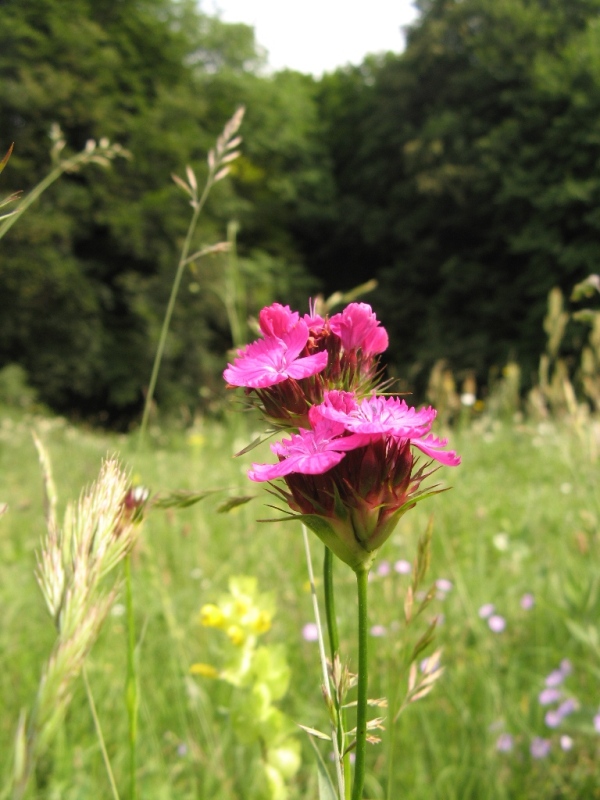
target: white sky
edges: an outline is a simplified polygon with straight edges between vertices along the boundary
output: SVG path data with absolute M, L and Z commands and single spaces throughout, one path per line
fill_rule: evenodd
M 225 22 L 244 22 L 254 27 L 257 41 L 268 51 L 269 65 L 276 70 L 287 67 L 318 76 L 348 63 L 360 64 L 366 54 L 390 50 L 398 52 L 404 48 L 404 38 L 401 28 L 417 17 L 411 0 L 202 0 L 201 9 L 210 14 L 218 13 Z

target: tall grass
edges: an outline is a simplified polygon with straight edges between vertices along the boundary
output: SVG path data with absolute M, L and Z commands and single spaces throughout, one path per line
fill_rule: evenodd
M 578 433 L 554 424 L 512 426 L 488 423 L 453 435 L 464 464 L 453 475 L 453 490 L 406 516 L 378 559 L 391 565 L 372 579 L 369 623 L 380 636 L 373 642 L 370 697 L 388 696 L 391 704 L 404 693 L 407 679 L 397 647 L 408 577 L 393 570 L 398 559 L 411 561 L 432 506 L 435 514 L 431 578 L 451 581 L 427 613 L 443 615 L 435 646 L 443 646 L 444 674 L 430 695 L 404 711 L 396 724 L 390 775 L 384 763 L 391 736 L 389 719 L 383 743 L 368 749 L 366 796 L 400 798 L 592 798 L 600 796 L 594 772 L 599 740 L 592 723 L 600 701 L 597 690 L 600 655 L 594 641 L 600 603 L 598 569 L 598 462 L 592 462 Z M 286 643 L 294 679 L 284 707 L 294 720 L 325 730 L 328 725 L 320 696 L 316 645 L 302 640 L 301 627 L 312 618 L 300 530 L 291 525 L 261 525 L 254 520 L 269 515 L 265 495 L 225 516 L 216 511 L 226 492 L 193 508 L 155 513 L 147 522 L 132 561 L 139 649 L 141 696 L 138 774 L 140 796 L 147 798 L 249 798 L 247 776 L 258 753 L 242 751 L 233 735 L 227 711 L 230 686 L 188 675 L 193 661 L 210 661 L 212 641 L 197 621 L 198 608 L 225 590 L 230 574 L 254 574 L 262 587 L 276 590 L 279 611 L 268 638 Z M 0 520 L 0 654 L 2 784 L 7 782 L 15 723 L 36 692 L 40 667 L 51 647 L 54 634 L 34 579 L 35 551 L 43 530 L 42 484 L 27 417 L 3 409 L 0 426 L 0 503 L 8 502 L 9 510 Z M 245 461 L 227 457 L 238 449 L 233 424 L 208 423 L 193 436 L 152 428 L 142 480 L 153 490 L 226 488 L 239 485 Z M 38 767 L 34 797 L 112 797 L 83 684 L 79 685 L 54 745 Z M 123 607 L 116 605 L 92 653 L 87 669 L 117 784 L 123 791 L 127 784 L 127 724 L 122 705 L 125 670 Z M 96 475 L 101 458 L 118 447 L 125 461 L 134 455 L 135 441 L 77 429 L 58 419 L 38 420 L 53 461 L 59 498 L 73 496 Z M 547 675 L 567 657 L 574 667 L 563 688 L 580 706 L 555 732 L 546 726 L 538 697 Z M 354 578 L 339 571 L 337 604 L 341 653 L 352 653 L 350 667 L 356 667 Z M 312 757 L 306 744 L 305 765 L 290 792 L 294 799 L 317 797 Z M 478 611 L 489 602 L 506 621 L 505 631 L 494 634 Z M 532 758 L 529 747 L 535 736 L 550 739 L 552 749 L 545 759 Z M 513 736 L 512 752 L 496 751 L 501 733 Z M 532 593 L 536 604 L 527 611 L 520 604 L 524 594 Z M 572 749 L 561 750 L 559 735 L 571 737 Z

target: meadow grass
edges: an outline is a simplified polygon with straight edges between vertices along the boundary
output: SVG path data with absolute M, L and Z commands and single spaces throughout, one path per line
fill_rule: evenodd
M 580 430 L 559 423 L 519 424 L 480 421 L 452 434 L 452 446 L 463 456 L 462 466 L 447 477 L 453 488 L 406 514 L 378 557 L 371 583 L 370 624 L 378 627 L 371 643 L 370 697 L 389 697 L 391 717 L 406 688 L 405 642 L 415 643 L 433 616 L 441 615 L 434 647 L 442 646 L 445 671 L 430 695 L 407 708 L 393 727 L 388 719 L 382 743 L 369 748 L 365 797 L 372 798 L 507 800 L 511 798 L 600 798 L 594 767 L 600 739 L 592 724 L 599 705 L 600 649 L 596 632 L 600 609 L 598 464 L 590 450 L 591 424 Z M 256 575 L 261 591 L 275 591 L 278 611 L 267 640 L 286 643 L 293 683 L 281 706 L 296 722 L 326 730 L 328 725 L 321 695 L 316 644 L 302 640 L 302 626 L 313 619 L 299 524 L 259 524 L 256 519 L 278 515 L 266 506 L 270 496 L 246 480 L 245 469 L 261 450 L 235 460 L 230 456 L 246 444 L 253 424 L 239 415 L 220 423 L 207 421 L 186 432 L 151 427 L 143 451 L 137 451 L 135 438 L 90 432 L 55 418 L 36 418 L 6 408 L 0 412 L 0 500 L 11 507 L 0 523 L 0 698 L 0 768 L 7 777 L 19 710 L 30 707 L 55 634 L 34 577 L 35 553 L 44 530 L 42 480 L 30 429 L 34 426 L 51 454 L 60 501 L 74 499 L 96 477 L 102 457 L 118 451 L 135 478 L 153 491 L 221 489 L 192 508 L 151 512 L 132 560 L 141 696 L 138 764 L 140 796 L 146 800 L 258 800 L 251 787 L 258 752 L 238 744 L 227 712 L 232 686 L 188 675 L 191 663 L 218 661 L 220 644 L 216 632 L 198 625 L 198 609 L 226 590 L 229 575 Z M 111 798 L 84 686 L 80 685 L 53 748 L 40 764 L 30 798 Z M 127 719 L 124 700 L 126 657 L 123 605 L 116 605 L 88 662 L 88 674 L 118 786 L 127 787 Z M 402 607 L 409 579 L 392 568 L 398 560 L 414 560 L 418 536 L 426 528 L 430 512 L 435 516 L 430 580 L 441 580 L 437 599 L 405 634 Z M 577 700 L 578 709 L 555 730 L 546 726 L 538 697 L 547 675 L 567 658 L 574 668 L 564 682 L 564 694 Z M 356 667 L 354 575 L 336 563 L 335 574 L 342 654 Z M 317 798 L 315 766 L 310 747 L 304 742 L 303 767 L 289 793 L 294 800 Z M 256 499 L 230 513 L 218 513 L 218 504 L 235 494 L 256 494 Z M 496 634 L 478 611 L 491 602 L 507 626 Z M 529 748 L 535 736 L 551 741 L 548 757 L 533 759 Z M 323 546 L 312 536 L 314 568 L 320 573 Z M 513 750 L 498 753 L 497 742 L 502 733 L 512 735 Z M 532 609 L 521 608 L 522 597 L 529 592 L 535 600 Z M 570 736 L 571 749 L 561 750 L 559 736 Z M 386 762 L 394 726 L 391 768 Z

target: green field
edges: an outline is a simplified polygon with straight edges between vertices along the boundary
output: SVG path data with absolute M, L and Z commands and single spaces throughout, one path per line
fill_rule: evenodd
M 388 723 L 382 743 L 370 748 L 365 797 L 399 799 L 600 798 L 597 767 L 600 739 L 593 722 L 600 703 L 599 573 L 599 428 L 589 420 L 577 426 L 555 423 L 504 424 L 480 419 L 462 430 L 450 432 L 452 445 L 463 457 L 461 468 L 438 473 L 452 488 L 409 512 L 382 550 L 375 567 L 389 561 L 390 573 L 373 575 L 369 619 L 382 635 L 371 638 L 370 697 L 398 698 L 408 679 L 399 657 L 407 577 L 392 569 L 397 560 L 414 560 L 418 537 L 433 512 L 435 520 L 430 581 L 451 580 L 409 635 L 415 642 L 433 615 L 441 614 L 435 646 L 442 646 L 445 672 L 430 695 L 408 708 L 396 725 L 391 767 Z M 245 469 L 261 450 L 234 461 L 230 455 L 246 444 L 253 431 L 232 418 L 228 425 L 206 422 L 185 433 L 152 428 L 144 451 L 136 454 L 135 439 L 81 430 L 60 419 L 32 418 L 3 408 L 0 418 L 0 501 L 10 505 L 0 524 L 0 699 L 0 782 L 6 786 L 12 763 L 12 744 L 20 709 L 32 707 L 42 666 L 55 636 L 35 579 L 36 550 L 44 533 L 42 480 L 30 429 L 35 428 L 51 454 L 61 502 L 74 497 L 95 478 L 103 455 L 116 452 L 150 491 L 222 489 L 188 510 L 153 511 L 144 525 L 132 563 L 140 678 L 139 787 L 142 800 L 254 800 L 251 777 L 259 748 L 243 746 L 233 735 L 228 712 L 232 688 L 222 682 L 188 676 L 191 663 L 219 659 L 220 634 L 198 624 L 198 610 L 226 590 L 229 575 L 255 575 L 262 591 L 274 591 L 278 612 L 264 641 L 285 643 L 292 672 L 291 688 L 280 706 L 297 722 L 326 730 L 316 644 L 302 639 L 302 627 L 313 619 L 301 535 L 298 523 L 264 525 L 255 520 L 270 515 L 268 494 L 245 479 Z M 111 796 L 83 685 L 79 686 L 51 751 L 42 761 L 28 797 L 100 800 Z M 124 701 L 126 638 L 122 596 L 110 615 L 87 667 L 121 798 L 127 798 L 127 718 Z M 339 561 L 336 565 L 337 606 L 344 655 L 355 665 L 355 606 L 353 573 Z M 537 700 L 547 677 L 566 658 L 573 666 L 562 685 L 563 699 L 574 699 L 576 709 L 552 729 L 543 720 L 548 709 Z M 289 791 L 292 800 L 317 799 L 315 759 L 301 731 L 303 766 Z M 256 493 L 256 499 L 228 514 L 216 509 L 228 495 Z M 506 622 L 505 630 L 494 633 L 479 612 L 489 602 Z M 549 754 L 537 759 L 529 751 L 535 736 L 549 741 Z M 312 536 L 314 568 L 319 571 L 323 546 Z M 500 752 L 496 746 L 503 733 L 512 736 L 512 751 Z M 525 594 L 533 595 L 533 608 L 520 605 Z

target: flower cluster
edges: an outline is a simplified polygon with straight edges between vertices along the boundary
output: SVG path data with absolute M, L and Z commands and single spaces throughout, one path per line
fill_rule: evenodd
M 443 465 L 454 466 L 461 462 L 455 452 L 444 449 L 448 441 L 435 437 L 430 431 L 437 412 L 431 407 L 418 410 L 407 405 L 403 399 L 377 394 L 379 373 L 378 356 L 387 348 L 388 338 L 369 305 L 352 302 L 344 311 L 327 319 L 312 312 L 303 317 L 278 303 L 262 310 L 259 320 L 262 338 L 238 352 L 236 360 L 223 372 L 228 385 L 244 387 L 251 402 L 258 406 L 268 421 L 291 434 L 270 447 L 278 460 L 276 464 L 254 464 L 248 476 L 258 482 L 284 479 L 285 486 L 273 485 L 295 516 L 311 528 L 336 555 L 356 570 L 368 570 L 377 551 L 390 534 L 401 516 L 421 499 L 434 492 L 421 489 L 421 482 L 430 475 L 429 461 L 419 466 L 414 449 Z

